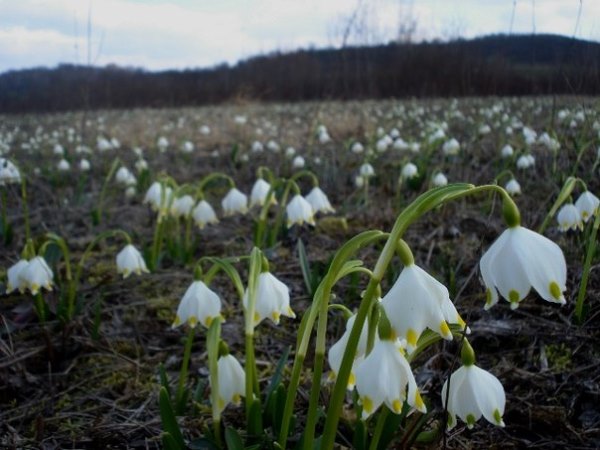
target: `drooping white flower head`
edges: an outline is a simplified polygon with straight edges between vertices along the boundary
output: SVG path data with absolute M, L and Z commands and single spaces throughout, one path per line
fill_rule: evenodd
M 552 302 L 562 304 L 566 303 L 563 293 L 566 289 L 566 262 L 562 251 L 559 246 L 547 238 L 521 226 L 515 226 L 504 231 L 481 258 L 480 265 L 480 270 L 486 289 L 486 300 L 485 309 L 489 309 L 498 302 L 498 290 L 505 299 L 511 303 L 511 308 L 516 309 L 520 301 L 526 297 L 532 286 L 543 299 Z
M 444 154 L 449 156 L 452 155 L 457 155 L 460 149 L 460 143 L 454 138 L 451 139 L 445 142 L 442 148 Z
M 192 153 L 194 150 L 194 144 L 190 141 L 186 141 L 182 144 L 181 148 L 182 152 L 187 153 Z
M 382 403 L 386 404 L 389 409 L 395 413 L 399 414 L 405 401 L 410 405 L 422 412 L 426 412 L 426 408 L 422 400 L 409 364 L 404 355 L 402 349 L 396 340 L 377 340 L 371 352 L 356 369 L 356 386 L 363 407 L 362 416 L 364 420 L 377 410 Z
M 127 167 L 121 166 L 117 171 L 115 175 L 115 180 L 120 184 L 127 186 L 135 185 L 137 182 L 136 178 Z
M 392 287 L 384 297 L 381 304 L 384 309 L 393 329 L 397 336 L 407 340 L 407 350 L 410 354 L 416 347 L 418 339 L 425 328 L 429 328 L 445 339 L 452 340 L 452 335 L 447 322 L 465 324 L 459 316 L 452 318 L 447 318 L 444 313 L 444 307 L 451 302 L 447 288 L 422 269 L 413 263 L 404 267 L 400 275 Z
M 84 158 L 80 160 L 80 162 L 79 167 L 81 171 L 85 172 L 90 170 L 91 166 L 89 161 L 86 159 Z
M 518 169 L 527 169 L 531 167 L 535 164 L 535 159 L 532 154 L 528 154 L 524 155 L 521 155 L 517 160 L 516 164 Z
M 191 214 L 195 204 L 194 198 L 190 195 L 186 194 L 173 200 L 170 211 L 172 216 L 177 217 L 186 217 Z
M 7 185 L 5 184 L 20 183 L 21 181 L 21 176 L 19 171 L 17 167 L 9 160 L 4 158 L 0 158 L 0 186 Z
M 240 404 L 241 400 L 245 393 L 245 372 L 241 365 L 235 357 L 230 354 L 219 357 L 217 364 L 218 378 L 218 409 L 221 413 L 229 403 L 234 403 L 236 406 Z
M 418 169 L 416 165 L 412 163 L 409 162 L 402 167 L 401 174 L 402 178 L 406 179 L 410 179 L 418 175 Z
M 248 199 L 246 195 L 237 189 L 238 188 L 232 187 L 229 191 L 226 196 L 222 200 L 221 204 L 225 216 L 231 216 L 237 213 L 245 214 L 248 210 Z
M 196 205 L 192 212 L 192 216 L 196 224 L 200 229 L 204 228 L 206 224 L 215 224 L 219 222 L 219 221 L 215 212 L 211 205 L 205 200 L 203 199 Z
M 501 156 L 504 158 L 508 158 L 514 155 L 514 150 L 512 146 L 508 144 L 506 144 L 501 150 Z
M 116 258 L 117 272 L 123 275 L 123 278 L 127 278 L 133 273 L 140 276 L 142 272 L 149 273 L 144 260 L 141 254 L 132 244 L 128 244 L 117 254 Z
M 433 177 L 432 182 L 433 186 L 438 187 L 445 186 L 448 184 L 448 180 L 446 176 L 441 172 L 439 172 Z
M 254 184 L 251 191 L 250 198 L 250 207 L 257 206 L 263 206 L 266 200 L 266 198 L 271 188 L 271 186 L 268 182 L 261 178 L 258 178 Z M 271 195 L 271 204 L 275 204 L 277 203 L 274 195 Z
M 347 321 L 345 331 L 338 341 L 331 346 L 328 352 L 328 362 L 331 369 L 329 376 L 330 379 L 335 379 L 339 371 L 346 348 L 356 316 L 354 313 Z M 356 381 L 355 371 L 358 366 L 363 360 L 366 352 L 368 336 L 368 326 L 366 322 L 362 329 L 357 347 L 351 372 L 348 380 L 347 389 L 351 390 L 354 388 Z
M 150 187 L 146 193 L 143 203 L 149 203 L 153 210 L 158 211 L 166 208 L 170 204 L 173 193 L 172 188 L 167 186 L 163 187 L 163 184 L 157 181 L 155 181 Z
M 336 211 L 331 205 L 325 193 L 321 190 L 319 186 L 315 186 L 305 198 L 312 207 L 314 212 L 321 212 L 326 213 L 330 212 L 332 213 Z
M 292 165 L 294 169 L 300 169 L 304 168 L 305 164 L 305 158 L 300 155 L 296 155 L 298 156 L 295 156 L 292 162 Z
M 578 208 L 572 204 L 564 204 L 559 211 L 557 215 L 557 220 L 559 224 L 559 230 L 563 232 L 570 230 L 583 229 L 583 224 L 581 215 Z
M 199 322 L 208 329 L 214 318 L 219 317 L 221 313 L 221 302 L 219 296 L 207 286 L 204 282 L 197 280 L 190 285 L 182 298 L 178 307 L 175 320 L 171 327 L 175 328 L 186 322 L 190 327 L 195 327 Z
M 19 276 L 23 269 L 28 266 L 28 261 L 24 259 L 21 259 L 7 270 L 7 284 L 6 293 L 8 294 L 18 289 L 20 293 L 24 293 L 27 287 L 25 282 Z
M 256 325 L 266 318 L 271 319 L 275 324 L 279 324 L 280 316 L 295 318 L 295 314 L 290 306 L 290 301 L 289 288 L 282 282 L 269 272 L 262 272 L 258 278 L 254 315 L 254 325 Z M 244 309 L 248 307 L 248 291 L 246 291 L 243 300 Z
M 521 194 L 521 187 L 517 180 L 513 178 L 509 180 L 505 186 L 506 191 L 511 195 L 516 195 Z
M 354 142 L 351 147 L 351 151 L 356 154 L 358 154 L 363 153 L 364 149 L 364 147 L 361 143 L 357 141 L 358 142 Z
M 70 170 L 70 164 L 65 158 L 61 159 L 57 165 L 58 170 L 63 172 L 66 171 Z
M 597 214 L 600 203 L 600 199 L 593 194 L 589 191 L 584 191 L 577 200 L 575 204 L 580 214 L 583 221 L 587 223 L 591 217 Z
M 365 164 L 362 164 L 359 170 L 359 173 L 362 178 L 368 178 L 372 177 L 376 174 L 372 165 L 368 163 L 363 163 Z
M 296 224 L 301 225 L 305 223 L 305 222 L 311 225 L 315 225 L 314 216 L 314 211 L 310 203 L 299 194 L 296 194 L 288 204 L 286 207 L 287 223 L 288 228 Z
M 505 406 L 505 394 L 503 386 L 494 375 L 472 364 L 462 366 L 450 376 L 448 393 L 448 379 L 444 384 L 442 391 L 442 403 L 446 408 L 446 399 L 448 395 L 448 429 L 453 428 L 456 424 L 456 415 L 467 423 L 468 428 L 472 428 L 477 420 L 483 415 L 490 423 L 503 427 L 504 423 L 502 419 Z
M 29 289 L 32 295 L 36 295 L 40 291 L 42 287 L 51 291 L 53 284 L 53 273 L 47 264 L 44 258 L 40 256 L 37 256 L 30 260 L 27 265 L 22 267 L 18 274 L 18 285 L 20 290 L 22 286 Z

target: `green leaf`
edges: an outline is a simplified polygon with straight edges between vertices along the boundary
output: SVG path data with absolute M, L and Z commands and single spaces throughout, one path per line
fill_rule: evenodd
M 262 436 L 264 432 L 263 428 L 261 407 L 260 402 L 256 397 L 252 403 L 250 407 L 250 412 L 248 418 L 248 422 L 247 427 L 248 435 L 252 437 L 258 437 Z
M 236 430 L 228 426 L 225 431 L 225 439 L 228 450 L 244 450 L 244 445 L 242 439 Z
M 301 238 L 299 238 L 297 245 L 298 250 L 298 254 L 301 270 L 307 291 L 308 295 L 312 297 L 314 293 L 314 288 L 313 277 L 311 272 L 310 265 L 306 251 L 305 247 Z
M 365 423 L 363 420 L 357 420 L 354 425 L 353 447 L 357 450 L 367 450 L 367 433 Z
M 278 435 L 281 429 L 281 427 L 287 394 L 286 389 L 281 383 L 275 392 L 273 403 L 272 421 L 274 433 Z
M 170 400 L 170 395 L 171 395 L 169 382 L 167 374 L 163 364 L 161 362 L 159 365 L 159 376 L 161 385 L 166 391 L 167 395 Z
M 192 450 L 220 450 L 218 446 L 216 445 L 214 441 L 206 437 L 202 437 L 204 438 L 199 438 L 194 440 L 189 443 L 188 448 Z M 213 438 L 213 436 L 210 437 Z
M 170 433 L 167 432 L 162 434 L 162 438 L 163 448 L 165 450 L 184 450 L 185 447 L 182 447 L 178 446 L 177 442 Z
M 403 406 L 402 410 L 400 414 L 396 414 L 391 412 L 387 415 L 382 431 L 379 441 L 378 449 L 387 449 L 399 430 L 401 425 L 411 407 L 405 402 Z
M 185 445 L 183 437 L 172 408 L 167 390 L 163 387 L 161 387 L 159 395 L 159 406 L 161 419 L 164 431 L 172 436 L 177 446 L 176 448 L 184 449 Z
M 268 398 L 275 390 L 281 382 L 283 371 L 288 362 L 288 357 L 291 349 L 289 345 L 284 351 L 280 358 L 270 381 L 270 383 L 267 389 L 266 397 Z

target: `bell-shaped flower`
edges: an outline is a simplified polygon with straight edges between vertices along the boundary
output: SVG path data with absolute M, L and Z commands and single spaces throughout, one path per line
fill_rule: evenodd
M 118 183 L 122 185 L 127 186 L 135 185 L 137 182 L 136 178 L 127 167 L 121 166 L 117 171 L 115 175 L 115 179 Z
M 79 167 L 81 171 L 86 172 L 90 170 L 91 169 L 91 165 L 89 161 L 86 159 L 84 158 L 80 160 L 80 162 Z
M 356 315 L 352 315 L 347 321 L 345 331 L 338 341 L 331 346 L 328 352 L 328 362 L 331 369 L 329 376 L 330 379 L 335 379 L 339 371 L 351 331 L 355 321 Z M 368 329 L 366 321 L 362 328 L 354 358 L 352 369 L 348 380 L 347 389 L 351 390 L 354 388 L 356 381 L 355 371 L 358 366 L 363 360 L 367 349 Z
M 511 308 L 516 309 L 520 301 L 527 296 L 532 286 L 542 298 L 548 301 L 562 304 L 566 303 L 563 293 L 566 289 L 566 262 L 562 251 L 558 245 L 541 235 L 521 226 L 515 226 L 504 231 L 481 258 L 480 265 L 480 270 L 486 289 L 486 300 L 485 309 L 489 309 L 498 302 L 498 290 L 505 299 L 511 303 Z
M 63 172 L 66 171 L 70 170 L 70 164 L 65 158 L 61 159 L 57 165 L 58 170 Z
M 200 229 L 204 228 L 206 224 L 215 224 L 219 222 L 215 212 L 211 205 L 205 200 L 201 200 L 195 207 L 192 212 L 192 216 L 196 224 Z
M 253 319 L 255 326 L 266 318 L 270 319 L 278 325 L 281 315 L 292 318 L 296 317 L 290 306 L 290 301 L 289 288 L 282 282 L 269 272 L 264 272 L 259 275 L 257 285 Z M 243 300 L 244 308 L 248 308 L 248 291 L 246 290 Z
M 514 151 L 513 147 L 509 144 L 506 144 L 501 150 L 501 156 L 504 158 L 508 158 L 514 155 Z
M 505 190 L 512 196 L 521 194 L 521 187 L 517 180 L 513 178 L 509 180 L 505 186 Z
M 460 417 L 467 424 L 468 428 L 472 428 L 477 420 L 483 415 L 490 423 L 503 427 L 504 423 L 502 418 L 505 406 L 505 394 L 503 386 L 495 376 L 473 364 L 462 366 L 451 375 L 450 379 L 445 382 L 442 391 L 442 402 L 446 408 L 446 398 L 448 398 L 447 408 L 448 412 L 448 429 L 453 428 L 456 424 L 456 416 Z
M 149 203 L 152 208 L 156 211 L 163 210 L 170 204 L 173 193 L 172 188 L 167 186 L 163 188 L 163 184 L 157 181 L 150 186 L 150 187 L 146 193 L 143 203 Z
M 583 229 L 583 224 L 581 215 L 578 208 L 572 204 L 566 204 L 562 206 L 557 215 L 557 220 L 559 224 L 559 230 L 563 232 L 570 230 Z
M 28 262 L 27 266 L 23 266 L 18 274 L 19 284 L 19 289 L 23 286 L 30 290 L 31 294 L 35 295 L 40 291 L 42 287 L 52 291 L 53 281 L 53 273 L 42 256 L 37 256 Z
M 17 167 L 10 161 L 4 158 L 0 158 L 0 186 L 8 184 L 16 183 L 20 183 L 21 179 L 20 173 Z
M 295 156 L 292 162 L 292 167 L 295 169 L 300 169 L 304 168 L 305 164 L 305 158 L 300 155 L 296 155 L 298 156 Z
M 197 280 L 189 286 L 179 304 L 174 322 L 171 327 L 175 328 L 185 323 L 194 328 L 199 323 L 208 328 L 212 322 L 214 318 L 219 317 L 221 313 L 221 302 L 219 296 L 206 285 L 203 281 Z
M 186 194 L 173 200 L 170 211 L 172 216 L 177 217 L 186 217 L 191 214 L 195 204 L 195 202 L 192 196 Z
M 140 252 L 132 245 L 128 244 L 117 254 L 116 258 L 117 272 L 123 275 L 123 278 L 127 278 L 133 273 L 140 275 L 142 272 L 149 273 L 144 260 Z
M 261 178 L 258 178 L 254 184 L 250 196 L 250 207 L 256 206 L 263 206 L 266 200 L 268 194 L 271 189 L 271 186 L 268 182 Z M 270 204 L 277 204 L 274 193 L 272 193 Z
M 328 198 L 324 192 L 316 185 L 305 198 L 312 207 L 314 212 L 321 212 L 326 213 L 330 212 L 332 213 L 336 211 L 331 205 Z
M 416 347 L 418 339 L 425 328 L 429 328 L 445 339 L 452 340 L 452 335 L 447 322 L 465 325 L 458 314 L 454 317 L 446 317 L 445 310 L 451 311 L 448 305 L 451 301 L 446 287 L 422 269 L 413 263 L 405 267 L 388 293 L 383 297 L 382 304 L 393 329 L 400 338 L 406 339 L 408 352 L 411 353 Z
M 410 179 L 417 176 L 418 174 L 418 169 L 416 165 L 410 162 L 406 164 L 402 167 L 401 173 L 401 177 L 404 179 Z
M 245 372 L 241 365 L 235 357 L 230 354 L 220 356 L 217 363 L 218 371 L 218 408 L 221 413 L 229 403 L 234 403 L 236 406 L 240 404 L 241 400 L 245 393 Z
M 399 414 L 405 401 L 410 405 L 422 412 L 426 412 L 426 408 L 421 397 L 412 371 L 397 340 L 382 339 L 375 342 L 373 349 L 356 370 L 356 387 L 363 407 L 362 418 L 366 419 L 378 409 L 381 404 L 385 403 L 388 408 L 395 413 Z
M 449 156 L 453 155 L 457 155 L 460 149 L 460 143 L 454 138 L 451 139 L 445 142 L 442 149 L 444 154 Z
M 222 199 L 222 208 L 225 216 L 229 216 L 233 215 L 237 213 L 245 214 L 248 210 L 248 200 L 247 196 L 234 187 L 230 189 L 226 196 Z
M 310 203 L 303 197 L 299 194 L 296 194 L 286 207 L 287 223 L 288 228 L 296 224 L 301 225 L 306 222 L 311 225 L 315 225 L 314 216 L 314 211 Z
M 8 294 L 18 289 L 22 293 L 24 293 L 26 288 L 26 284 L 19 276 L 23 269 L 28 266 L 28 261 L 24 259 L 21 259 L 7 270 L 7 284 L 6 293 Z
M 376 174 L 372 165 L 368 163 L 365 163 L 360 166 L 359 173 L 362 178 L 368 178 L 372 177 Z
M 584 191 L 579 197 L 576 202 L 575 205 L 579 212 L 583 221 L 587 223 L 591 217 L 598 213 L 598 209 L 600 204 L 600 200 L 592 193 L 588 191 Z
M 448 184 L 448 180 L 446 176 L 441 172 L 439 172 L 433 177 L 432 182 L 433 186 L 438 187 L 445 186 Z

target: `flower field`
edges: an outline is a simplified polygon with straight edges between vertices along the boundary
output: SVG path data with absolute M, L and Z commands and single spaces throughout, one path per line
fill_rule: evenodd
M 596 98 L 540 97 L 267 104 L 239 103 L 191 109 L 151 109 L 0 116 L 0 448 L 66 448 L 324 448 L 598 448 L 600 444 L 600 328 L 600 253 L 595 249 L 599 225 L 600 104 Z

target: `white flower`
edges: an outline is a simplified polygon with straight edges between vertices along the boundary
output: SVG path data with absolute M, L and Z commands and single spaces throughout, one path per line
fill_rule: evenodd
M 331 205 L 325 193 L 316 185 L 305 198 L 312 207 L 314 212 L 321 212 L 326 213 L 330 212 L 332 213 L 336 211 Z
M 6 294 L 12 293 L 14 291 L 18 289 L 21 293 L 24 293 L 27 287 L 25 282 L 19 276 L 22 271 L 28 264 L 28 260 L 21 259 L 7 270 L 7 283 Z
M 377 340 L 372 351 L 356 369 L 356 385 L 363 408 L 362 415 L 363 420 L 367 418 L 378 409 L 381 404 L 385 403 L 390 410 L 397 414 L 401 412 L 404 401 L 422 412 L 427 412 L 419 392 L 409 364 L 404 356 L 401 348 L 396 340 Z
M 347 321 L 345 331 L 338 341 L 329 348 L 328 355 L 328 360 L 331 371 L 329 375 L 329 379 L 335 379 L 340 368 L 350 334 L 355 321 L 356 315 L 354 314 Z M 357 348 L 354 356 L 354 360 L 351 372 L 348 381 L 347 390 L 353 390 L 356 382 L 355 371 L 356 367 L 363 361 L 366 352 L 368 335 L 368 326 L 366 321 L 362 328 Z
M 86 159 L 81 159 L 80 162 L 79 167 L 81 171 L 89 171 L 91 167 L 90 162 Z
M 144 260 L 139 251 L 132 245 L 128 244 L 117 254 L 116 259 L 117 271 L 119 274 L 123 274 L 123 278 L 128 278 L 132 272 L 140 276 L 142 272 L 149 273 Z
M 444 384 L 442 391 L 442 404 L 446 407 L 446 399 L 448 395 L 448 402 L 447 409 L 449 414 L 448 421 L 448 428 L 454 428 L 457 414 L 467 424 L 468 428 L 472 428 L 475 422 L 480 419 L 482 415 L 491 423 L 503 427 L 504 423 L 502 419 L 505 406 L 505 394 L 502 384 L 494 375 L 472 364 L 461 367 L 452 374 L 449 381 L 450 385 L 448 394 L 448 379 Z
M 587 223 L 593 215 L 597 214 L 600 203 L 600 199 L 592 193 L 587 190 L 580 195 L 575 204 L 580 214 L 583 221 Z
M 28 289 L 29 289 L 32 295 L 36 295 L 41 289 L 43 287 L 48 290 L 52 290 L 53 282 L 53 273 L 42 256 L 37 256 L 28 262 L 27 266 L 23 266 L 18 275 L 18 286 L 20 290 L 23 286 Z
M 259 275 L 256 291 L 255 307 L 253 320 L 255 326 L 266 318 L 270 319 L 278 325 L 281 315 L 288 317 L 295 318 L 295 314 L 290 306 L 290 297 L 288 287 L 269 272 L 264 272 Z M 246 291 L 243 300 L 244 308 L 248 308 L 248 291 Z
M 570 230 L 582 229 L 583 227 L 582 217 L 578 209 L 575 205 L 571 204 L 564 204 L 558 212 L 557 216 L 557 220 L 559 224 L 559 230 L 563 232 Z
M 367 178 L 371 177 L 375 175 L 375 172 L 372 165 L 368 163 L 363 163 L 365 164 L 362 164 L 359 170 L 359 173 L 362 178 Z
M 486 300 L 485 309 L 489 309 L 498 302 L 498 290 L 505 299 L 511 303 L 511 308 L 516 309 L 520 301 L 527 296 L 532 286 L 542 298 L 548 301 L 562 304 L 566 303 L 563 293 L 566 289 L 566 262 L 562 251 L 558 245 L 541 235 L 521 226 L 515 226 L 505 230 L 482 257 L 480 263 L 480 270 L 486 289 Z
M 291 147 L 287 147 L 285 151 L 285 155 L 287 158 L 291 158 L 292 157 L 296 154 L 296 150 L 295 148 L 290 146 Z
M 146 160 L 143 158 L 141 157 L 136 161 L 135 166 L 136 170 L 139 172 L 141 172 L 148 169 L 148 164 Z
M 296 194 L 286 207 L 287 223 L 288 228 L 296 224 L 301 225 L 306 222 L 311 225 L 315 225 L 313 208 L 309 202 L 303 198 L 300 194 Z
M 512 156 L 514 154 L 514 150 L 511 145 L 507 144 L 501 150 L 501 155 L 503 158 L 507 158 Z
M 484 124 L 480 126 L 478 130 L 478 133 L 483 136 L 488 134 L 491 132 L 491 128 L 489 125 L 485 124 Z
M 128 186 L 125 191 L 125 196 L 128 198 L 132 198 L 136 193 L 137 192 L 135 186 Z
M 210 127 L 206 125 L 204 125 L 199 128 L 200 133 L 204 135 L 209 135 L 211 131 Z
M 532 154 L 527 154 L 519 157 L 516 164 L 518 169 L 526 169 L 532 167 L 535 163 L 535 159 Z
M 150 187 L 146 193 L 143 203 L 149 203 L 154 210 L 157 211 L 160 209 L 165 209 L 170 202 L 170 198 L 173 192 L 171 188 L 167 186 L 163 188 L 163 184 L 157 181 L 150 186 Z
M 165 152 L 169 145 L 169 143 L 166 137 L 162 136 L 157 140 L 157 146 L 161 152 Z
M 442 148 L 444 154 L 447 155 L 457 155 L 460 149 L 460 145 L 458 141 L 454 138 L 451 139 L 445 142 Z
M 20 183 L 21 179 L 20 173 L 17 167 L 10 161 L 4 158 L 0 158 L 0 186 L 7 184 Z
M 214 318 L 219 317 L 221 313 L 221 302 L 219 296 L 213 291 L 203 282 L 198 280 L 194 282 L 189 286 L 179 304 L 174 322 L 171 327 L 175 328 L 186 322 L 190 327 L 195 327 L 199 323 L 208 328 Z
M 136 185 L 137 181 L 134 175 L 130 172 L 128 168 L 122 165 L 118 170 L 115 175 L 115 180 L 120 184 L 127 186 Z
M 237 213 L 245 214 L 248 210 L 248 201 L 247 196 L 238 190 L 237 188 L 233 187 L 227 194 L 223 199 L 221 203 L 223 211 L 225 216 L 229 216 L 233 215 Z
M 433 177 L 432 182 L 432 184 L 437 187 L 445 186 L 448 184 L 448 180 L 446 176 L 441 172 L 439 172 Z
M 447 288 L 442 284 L 422 269 L 413 263 L 405 267 L 388 293 L 383 297 L 382 304 L 392 327 L 397 335 L 407 341 L 407 349 L 410 354 L 416 347 L 418 339 L 425 328 L 429 328 L 445 339 L 452 340 L 452 334 L 447 322 L 457 323 L 464 327 L 464 322 L 457 313 L 455 317 L 446 317 L 443 309 L 451 302 Z
M 520 185 L 516 179 L 512 178 L 513 179 L 509 180 L 505 186 L 506 191 L 511 195 L 515 196 L 513 195 L 521 194 L 521 189 Z
M 171 214 L 175 217 L 186 217 L 191 214 L 193 207 L 194 209 L 195 202 L 192 196 L 187 194 L 173 200 L 171 207 Z
M 362 153 L 364 150 L 364 146 L 359 142 L 354 142 L 351 147 L 351 151 L 356 154 Z
M 304 167 L 305 165 L 305 159 L 300 155 L 296 155 L 293 160 L 292 165 L 294 169 L 300 169 Z
M 271 186 L 268 182 L 261 178 L 258 178 L 254 184 L 250 196 L 250 207 L 256 206 L 263 206 L 266 200 L 266 198 L 271 188 Z M 274 194 L 272 192 L 270 204 L 277 204 Z
M 410 179 L 418 175 L 418 170 L 416 165 L 412 163 L 408 162 L 410 163 L 405 164 L 402 169 L 401 172 L 401 177 L 405 179 Z
M 232 355 L 228 354 L 220 357 L 217 362 L 218 380 L 218 408 L 221 413 L 229 403 L 233 403 L 238 406 L 245 393 L 245 373 L 240 363 Z
M 64 158 L 60 160 L 57 166 L 58 170 L 61 171 L 68 171 L 70 168 L 70 163 L 66 160 Z
M 214 224 L 218 223 L 218 219 L 214 210 L 210 204 L 205 200 L 201 200 L 196 206 L 192 212 L 192 215 L 195 222 L 200 229 L 203 229 L 206 224 Z
M 192 153 L 194 150 L 194 144 L 190 141 L 185 141 L 182 145 L 181 150 L 185 153 Z
M 359 189 L 363 187 L 365 183 L 365 179 L 364 177 L 360 175 L 356 175 L 354 179 L 355 186 Z

